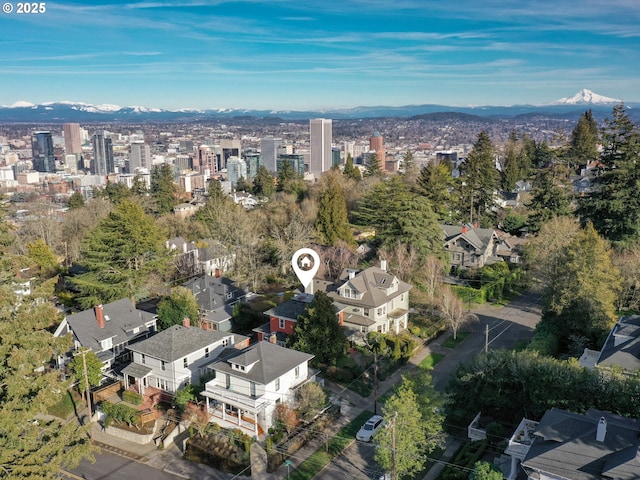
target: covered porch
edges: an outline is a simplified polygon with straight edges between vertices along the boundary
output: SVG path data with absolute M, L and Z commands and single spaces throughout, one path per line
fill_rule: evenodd
M 201 393 L 205 398 L 207 411 L 211 420 L 224 428 L 239 428 L 258 438 L 265 434 L 266 427 L 265 406 L 267 402 L 260 402 L 249 398 L 245 399 L 240 395 L 225 391 L 226 395 L 220 395 L 215 392 L 206 390 Z

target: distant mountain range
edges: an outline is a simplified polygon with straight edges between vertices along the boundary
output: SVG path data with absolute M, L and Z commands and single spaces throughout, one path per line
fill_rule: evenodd
M 228 118 L 236 118 L 302 121 L 310 118 L 323 117 L 337 119 L 348 119 L 386 117 L 415 118 L 428 114 L 452 112 L 486 118 L 515 118 L 519 116 L 541 115 L 553 118 L 577 119 L 588 107 L 599 117 L 607 116 L 620 100 L 600 95 L 589 90 L 583 89 L 575 95 L 546 105 L 478 106 L 449 106 L 432 104 L 397 106 L 367 106 L 344 109 L 331 109 L 314 111 L 264 110 L 255 110 L 226 108 L 201 110 L 195 109 L 169 110 L 139 106 L 122 107 L 117 105 L 104 104 L 100 105 L 65 101 L 36 104 L 25 102 L 18 102 L 10 106 L 0 106 L 0 123 L 39 123 L 80 122 L 99 123 L 122 122 L 184 122 L 213 121 Z M 640 103 L 624 103 L 636 116 L 640 111 Z

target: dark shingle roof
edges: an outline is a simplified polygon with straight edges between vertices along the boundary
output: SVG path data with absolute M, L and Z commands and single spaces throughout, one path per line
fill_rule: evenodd
M 225 360 L 221 360 L 211 365 L 215 370 L 223 373 L 227 373 L 260 384 L 265 385 L 293 369 L 297 366 L 312 359 L 313 355 L 286 348 L 264 341 L 253 345 L 241 351 L 238 351 L 234 356 L 233 351 Z M 243 372 L 232 368 L 231 363 L 247 366 L 253 364 L 252 368 Z
M 363 294 L 361 298 L 357 299 L 347 298 L 340 296 L 338 292 L 329 292 L 329 296 L 339 303 L 350 305 L 359 305 L 374 308 L 386 304 L 392 299 L 410 290 L 412 286 L 398 279 L 392 274 L 377 267 L 370 267 L 359 272 L 352 278 L 348 278 L 348 271 L 345 279 L 345 273 L 340 277 L 343 281 L 339 288 L 342 288 L 345 284 L 349 283 L 354 289 Z M 386 290 L 391 286 L 394 281 L 398 283 L 397 289 L 393 292 L 387 295 Z
M 607 339 L 598 358 L 597 365 L 602 366 L 618 366 L 627 371 L 636 371 L 640 369 L 640 315 L 621 317 L 618 323 L 614 326 Z M 616 339 L 618 339 L 618 345 L 616 345 Z
M 192 291 L 200 309 L 210 311 L 224 308 L 225 305 L 236 302 L 246 296 L 246 292 L 240 288 L 236 287 L 233 281 L 225 277 L 216 277 L 207 275 L 190 280 L 183 285 Z M 226 298 L 229 293 L 231 298 Z
M 232 336 L 232 333 L 207 330 L 193 327 L 189 328 L 179 325 L 175 325 L 143 341 L 135 344 L 128 347 L 129 350 L 168 362 L 172 362 L 213 344 L 222 340 L 223 338 Z
M 103 314 L 105 319 L 104 328 L 100 328 L 96 318 L 95 310 L 93 309 L 83 311 L 66 317 L 68 325 L 82 346 L 89 348 L 96 352 L 103 351 L 100 342 L 111 337 L 114 345 L 122 344 L 149 332 L 145 325 L 156 317 L 150 313 L 137 309 L 130 299 L 123 299 L 103 305 Z M 135 328 L 139 329 L 139 333 L 132 333 Z
M 600 480 L 604 475 L 621 480 L 637 479 L 640 466 L 637 455 L 632 455 L 633 450 L 637 453 L 640 444 L 639 421 L 592 409 L 582 415 L 554 408 L 546 412 L 539 424 L 535 434 L 536 438 L 522 463 L 525 468 L 529 468 L 555 476 L 575 480 Z M 607 422 L 605 439 L 601 442 L 596 439 L 597 424 L 603 416 Z

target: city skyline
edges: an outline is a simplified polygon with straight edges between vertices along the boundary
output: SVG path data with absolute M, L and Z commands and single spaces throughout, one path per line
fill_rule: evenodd
M 640 100 L 637 90 L 640 67 L 636 59 L 640 46 L 640 4 L 626 0 L 574 2 L 541 0 L 527 3 L 465 0 L 456 4 L 423 0 L 309 1 L 301 2 L 250 0 L 228 2 L 221 0 L 123 2 L 118 0 L 108 2 L 46 2 L 46 12 L 37 14 L 0 13 L 0 41 L 4 56 L 0 86 L 0 105 L 65 101 L 172 109 L 183 108 L 221 108 L 312 109 L 415 104 L 482 105 L 546 104 L 586 87 L 607 96 L 631 102 Z

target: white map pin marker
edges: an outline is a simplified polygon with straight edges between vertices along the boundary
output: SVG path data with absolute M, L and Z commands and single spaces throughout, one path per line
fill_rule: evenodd
M 309 287 L 312 286 L 313 279 L 319 268 L 320 264 L 320 260 L 318 254 L 313 250 L 309 248 L 303 248 L 298 250 L 293 254 L 292 261 L 292 265 L 293 269 L 303 286 L 306 293 L 313 293 L 312 290 L 308 292 Z

